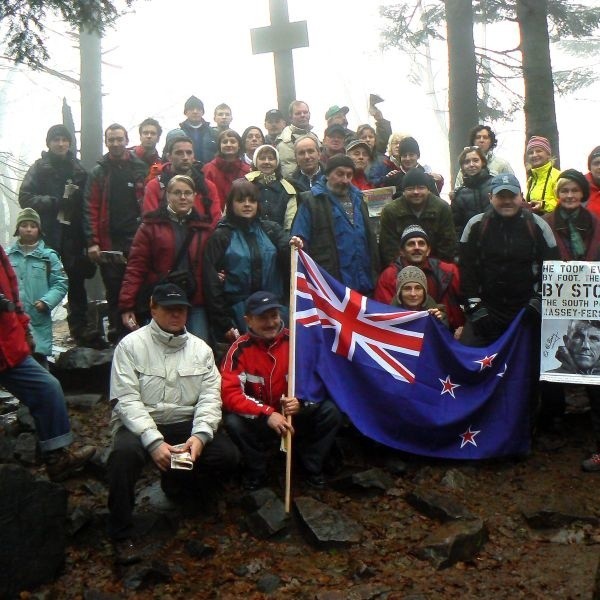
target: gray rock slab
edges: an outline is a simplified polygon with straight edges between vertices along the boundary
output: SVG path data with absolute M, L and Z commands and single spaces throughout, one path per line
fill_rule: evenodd
M 351 489 L 377 492 L 382 491 L 386 491 L 394 486 L 394 480 L 384 470 L 377 468 L 374 468 L 358 472 L 336 479 L 333 483 L 334 487 L 341 489 Z
M 408 503 L 420 512 L 425 515 L 443 522 L 462 519 L 473 519 L 474 515 L 465 507 L 453 498 L 449 496 L 422 487 L 418 487 L 404 496 Z
M 27 465 L 33 465 L 37 463 L 37 437 L 32 433 L 20 433 L 16 440 L 14 449 L 14 453 L 18 460 Z
M 449 489 L 456 490 L 463 490 L 468 486 L 469 482 L 469 478 L 463 473 L 457 469 L 449 469 L 444 475 L 441 481 L 441 485 Z
M 44 480 L 37 480 L 25 469 L 16 465 L 0 465 L 0 523 L 2 523 L 2 541 L 0 548 L 0 597 L 13 597 L 23 590 L 29 590 L 54 579 L 63 565 L 65 557 L 65 521 L 67 513 L 67 492 L 63 486 Z
M 257 590 L 262 593 L 267 594 L 273 593 L 280 586 L 281 582 L 280 577 L 274 574 L 269 573 L 262 576 L 258 579 L 257 584 Z
M 98 350 L 85 347 L 74 347 L 61 354 L 55 364 L 56 371 L 68 371 L 76 369 L 81 369 L 86 370 L 91 368 L 111 364 L 114 349 Z
M 257 537 L 266 539 L 283 530 L 287 527 L 289 520 L 285 512 L 285 508 L 283 502 L 276 497 L 269 500 L 258 509 L 247 516 L 246 521 L 249 530 Z
M 481 519 L 475 519 L 470 521 L 456 521 L 443 524 L 426 539 L 422 546 L 415 551 L 416 555 L 431 562 L 438 569 L 446 568 L 460 561 L 471 561 L 483 547 L 488 538 L 487 528 Z
M 342 513 L 310 497 L 297 497 L 294 502 L 297 513 L 307 530 L 309 539 L 319 547 L 334 547 L 358 543 L 362 540 L 363 530 L 362 526 Z
M 596 525 L 599 523 L 599 519 L 577 503 L 567 496 L 550 496 L 542 499 L 537 499 L 533 498 L 527 504 L 520 507 L 523 515 L 529 525 L 534 528 L 543 529 L 557 529 L 574 522 L 590 523 Z
M 244 510 L 248 512 L 256 511 L 258 509 L 269 501 L 277 499 L 275 492 L 269 488 L 263 488 L 244 494 L 241 499 L 241 505 Z
M 91 410 L 101 402 L 103 397 L 101 394 L 67 394 L 65 397 L 68 407 L 86 411 Z
M 123 578 L 123 584 L 126 589 L 132 591 L 140 591 L 151 587 L 157 584 L 165 583 L 171 580 L 172 576 L 168 565 L 161 561 L 152 561 L 145 563 L 141 563 L 128 568 Z
M 19 426 L 22 431 L 35 432 L 35 424 L 30 412 L 28 408 L 24 405 L 19 405 L 17 412 L 17 419 Z

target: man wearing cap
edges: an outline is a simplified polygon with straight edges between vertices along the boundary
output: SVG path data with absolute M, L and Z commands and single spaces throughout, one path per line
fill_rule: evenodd
M 325 165 L 330 158 L 338 154 L 343 154 L 346 135 L 345 128 L 339 124 L 334 124 L 329 126 L 328 126 L 324 133 L 323 146 L 321 153 L 320 162 Z
M 185 325 L 190 304 L 183 290 L 174 284 L 163 284 L 155 288 L 150 302 L 151 322 L 125 337 L 116 347 L 113 359 L 110 384 L 112 446 L 107 465 L 109 488 L 108 508 L 110 513 L 108 524 L 109 534 L 115 543 L 116 559 L 120 562 L 133 562 L 138 556 L 132 537 L 134 533 L 133 518 L 135 484 L 149 456 L 161 473 L 161 487 L 170 497 L 198 485 L 198 479 L 210 471 L 233 469 L 238 464 L 239 453 L 228 437 L 217 431 L 221 417 L 220 378 L 211 349 L 200 339 L 187 333 Z M 194 466 L 191 471 L 172 469 L 170 457 L 189 451 Z
M 345 106 L 332 105 L 327 110 L 325 114 L 325 119 L 328 127 L 335 125 L 339 125 L 343 128 L 345 141 L 346 143 L 352 138 L 356 137 L 356 132 L 349 129 L 348 124 L 347 115 L 349 111 L 349 107 Z
M 36 430 L 39 445 L 49 478 L 54 481 L 63 481 L 84 465 L 95 453 L 95 446 L 85 446 L 77 450 L 68 449 L 73 440 L 64 394 L 59 381 L 32 358 L 33 339 L 29 330 L 29 319 L 20 301 L 17 278 L 4 250 L 0 244 L 0 385 L 12 394 L 30 410 Z
M 397 257 L 401 239 L 404 231 L 409 225 L 419 225 L 428 235 L 432 256 L 447 262 L 453 262 L 456 250 L 456 235 L 450 207 L 447 203 L 431 192 L 428 186 L 430 178 L 424 171 L 415 168 L 408 171 L 403 180 L 403 192 L 400 197 L 393 200 L 383 208 L 381 215 L 381 227 L 379 243 L 381 254 L 382 262 L 388 266 Z
M 275 145 L 278 150 L 280 158 L 280 163 L 283 177 L 287 179 L 293 172 L 297 166 L 295 159 L 294 146 L 296 140 L 300 137 L 309 134 L 314 135 L 317 142 L 320 146 L 320 141 L 314 133 L 310 133 L 313 127 L 310 123 L 311 114 L 308 106 L 304 101 L 295 100 L 290 104 L 289 111 L 289 115 L 290 125 L 285 127 L 275 141 Z
M 68 297 L 68 323 L 71 336 L 77 344 L 83 345 L 102 346 L 102 342 L 93 324 L 88 323 L 87 311 L 88 303 L 85 279 L 94 275 L 96 266 L 87 258 L 83 224 L 83 196 L 88 174 L 71 150 L 72 136 L 68 129 L 60 123 L 49 128 L 46 138 L 46 144 L 48 148 L 27 172 L 19 190 L 19 203 L 22 208 L 30 208 L 36 211 L 40 217 L 45 244 L 60 254 L 69 280 Z
M 374 299 L 387 304 L 391 303 L 395 295 L 397 286 L 397 275 L 404 267 L 411 266 L 417 267 L 423 271 L 426 277 L 428 294 L 438 303 L 445 306 L 449 324 L 451 329 L 455 330 L 464 324 L 464 315 L 460 306 L 461 302 L 459 276 L 458 268 L 455 264 L 430 257 L 431 248 L 428 236 L 424 229 L 418 225 L 410 225 L 404 231 L 400 240 L 399 249 L 399 255 L 381 274 L 378 280 L 374 295 Z
M 276 147 L 278 138 L 287 124 L 287 122 L 282 112 L 277 109 L 271 109 L 266 112 L 265 117 L 264 124 L 267 134 L 265 137 L 265 144 L 271 145 Z
M 217 153 L 216 134 L 211 128 L 208 122 L 203 119 L 204 111 L 204 104 L 200 99 L 193 95 L 186 100 L 184 107 L 184 113 L 186 120 L 179 124 L 179 128 L 193 141 L 194 153 L 195 159 L 205 164 L 211 161 Z
M 127 149 L 128 137 L 126 127 L 114 122 L 105 129 L 105 141 L 108 151 L 93 169 L 88 180 L 84 197 L 84 233 L 87 240 L 87 250 L 89 258 L 98 263 L 105 289 L 108 308 L 109 330 L 107 334 L 109 342 L 115 342 L 128 333 L 122 324 L 118 304 L 118 298 L 125 270 L 126 257 L 140 221 L 145 179 L 148 171 L 147 165 Z
M 225 413 L 224 418 L 226 428 L 241 452 L 244 463 L 243 486 L 247 489 L 256 489 L 265 484 L 269 446 L 288 433 L 297 431 L 299 456 L 306 473 L 306 481 L 314 487 L 321 488 L 325 486 L 323 463 L 331 448 L 341 423 L 341 415 L 335 404 L 327 399 L 317 403 L 304 403 L 296 397 L 287 397 L 287 382 L 289 358 L 289 331 L 284 327 L 280 312 L 282 307 L 275 296 L 269 292 L 259 291 L 251 295 L 246 302 L 245 319 L 248 325 L 248 332 L 237 339 L 229 349 L 221 369 L 222 381 L 221 391 Z M 294 417 L 293 426 L 285 419 L 289 414 Z
M 373 189 L 374 185 L 366 178 L 366 172 L 372 157 L 371 150 L 367 142 L 362 140 L 353 139 L 347 143 L 345 148 L 347 156 L 350 157 L 354 164 L 355 170 L 352 182 L 354 186 L 361 190 L 366 190 Z
M 465 305 L 467 318 L 461 341 L 467 345 L 483 346 L 493 342 L 504 332 L 521 309 L 526 308 L 533 321 L 539 323 L 541 311 L 541 290 L 542 264 L 544 260 L 558 260 L 559 256 L 554 236 L 548 224 L 542 218 L 523 208 L 523 198 L 519 182 L 513 174 L 501 174 L 495 176 L 491 182 L 490 207 L 486 212 L 472 217 L 465 227 L 460 242 L 460 276 L 462 297 L 466 299 Z
M 330 159 L 325 169 L 325 177 L 314 184 L 310 190 L 300 194 L 298 208 L 291 232 L 293 236 L 299 236 L 303 240 L 304 248 L 311 257 L 333 276 L 348 287 L 366 295 L 372 294 L 379 271 L 379 260 L 376 237 L 371 227 L 367 206 L 360 191 L 350 183 L 356 169 L 352 160 L 346 155 L 337 155 Z

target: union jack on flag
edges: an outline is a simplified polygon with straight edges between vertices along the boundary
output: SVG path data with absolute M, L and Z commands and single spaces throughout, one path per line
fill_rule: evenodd
M 408 383 L 414 383 L 416 361 L 422 349 L 424 321 L 428 313 L 424 311 L 402 311 L 375 302 L 344 286 L 321 270 L 305 252 L 298 251 L 298 260 L 296 272 L 295 323 L 306 327 L 320 326 L 324 329 L 332 330 L 331 350 L 351 361 L 379 367 L 396 379 Z M 412 323 L 409 328 L 405 327 L 406 323 Z

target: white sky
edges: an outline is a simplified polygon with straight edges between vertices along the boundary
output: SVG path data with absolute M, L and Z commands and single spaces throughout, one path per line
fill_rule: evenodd
M 158 118 L 166 132 L 182 121 L 184 100 L 193 93 L 204 101 L 209 120 L 215 105 L 223 101 L 233 106 L 233 127 L 241 133 L 248 124 L 262 126 L 265 111 L 276 106 L 276 98 L 272 54 L 252 56 L 249 29 L 269 25 L 268 0 L 204 0 L 137 0 L 134 13 L 123 16 L 103 41 L 103 114 L 104 126 L 116 120 L 129 128 L 131 143 L 137 143 L 137 124 L 148 115 Z M 385 100 L 380 107 L 396 131 L 409 131 L 420 143 L 422 160 L 449 179 L 450 171 L 447 144 L 432 111 L 432 103 L 421 87 L 408 83 L 409 59 L 398 51 L 381 51 L 379 5 L 390 0 L 355 3 L 344 0 L 289 0 L 290 20 L 308 20 L 309 48 L 294 50 L 297 97 L 309 103 L 316 132 L 323 132 L 325 110 L 334 103 L 352 108 L 348 116 L 351 128 L 368 121 L 367 104 L 369 93 L 379 93 Z M 47 75 L 20 68 L 13 72 L 2 71 L 0 84 L 0 150 L 10 150 L 31 163 L 44 148 L 46 128 L 61 120 L 62 97 L 66 96 L 73 110 L 77 127 L 79 121 L 78 88 Z M 562 166 L 586 170 L 586 158 L 591 149 L 600 143 L 597 122 L 600 84 L 557 101 Z M 524 138 L 522 117 L 511 122 L 492 124 L 500 139 L 498 154 L 508 159 L 523 180 L 522 157 Z M 79 57 L 70 40 L 61 34 L 65 26 L 56 22 L 50 26 L 56 31 L 49 44 L 52 68 L 77 77 Z M 433 47 L 437 85 L 443 93 L 447 85 L 446 47 L 439 43 Z M 487 29 L 488 42 L 518 39 L 513 25 Z M 553 58 L 555 64 L 566 61 L 555 51 Z M 442 94 L 441 106 L 447 106 Z

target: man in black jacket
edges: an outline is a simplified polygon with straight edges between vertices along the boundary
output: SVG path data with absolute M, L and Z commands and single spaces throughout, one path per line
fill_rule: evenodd
M 538 322 L 541 314 L 541 288 L 542 266 L 544 260 L 558 260 L 558 253 L 555 238 L 548 224 L 542 219 L 524 208 L 520 184 L 513 174 L 500 174 L 492 179 L 490 199 L 491 206 L 489 210 L 470 219 L 465 228 L 460 243 L 460 276 L 462 297 L 466 299 L 467 320 L 461 341 L 467 345 L 482 346 L 490 344 L 503 334 L 521 309 L 526 308 L 533 322 Z
M 32 208 L 40 215 L 45 243 L 60 254 L 69 280 L 68 297 L 68 322 L 71 335 L 77 344 L 96 346 L 101 344 L 100 336 L 93 325 L 88 324 L 87 313 L 88 300 L 84 283 L 86 278 L 95 275 L 95 266 L 87 256 L 82 224 L 83 194 L 87 179 L 87 173 L 80 162 L 71 151 L 72 137 L 68 129 L 62 124 L 51 126 L 47 133 L 46 142 L 48 148 L 27 172 L 21 186 L 19 193 L 19 203 L 22 208 Z

